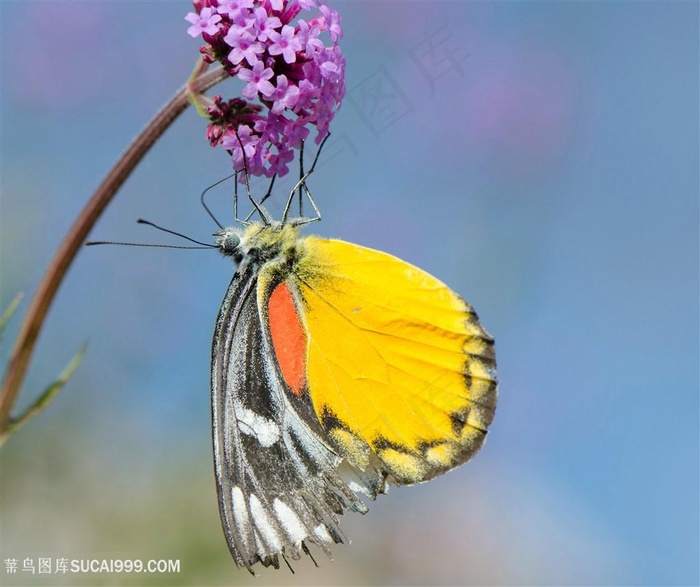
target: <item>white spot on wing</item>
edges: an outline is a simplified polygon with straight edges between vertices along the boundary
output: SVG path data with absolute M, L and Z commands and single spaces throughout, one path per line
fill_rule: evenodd
M 280 439 L 280 430 L 277 424 L 273 421 L 266 418 L 239 404 L 235 406 L 236 418 L 238 422 L 238 427 L 241 432 L 257 439 L 260 444 L 263 448 L 268 448 Z
M 277 552 L 281 550 L 281 544 L 275 528 L 272 524 L 271 521 L 259 499 L 254 494 L 250 496 L 250 510 L 253 520 L 263 539 L 269 546 L 272 552 Z
M 290 538 L 295 544 L 299 544 L 307 535 L 307 531 L 305 526 L 297 514 L 286 504 L 277 498 L 273 502 L 273 507 L 283 528 Z
M 233 514 L 236 525 L 240 535 L 245 536 L 247 535 L 250 529 L 250 521 L 247 506 L 243 492 L 237 485 L 232 488 L 232 498 Z
M 328 532 L 324 524 L 321 524 L 314 528 L 314 534 L 323 542 L 328 543 L 332 543 L 332 538 Z

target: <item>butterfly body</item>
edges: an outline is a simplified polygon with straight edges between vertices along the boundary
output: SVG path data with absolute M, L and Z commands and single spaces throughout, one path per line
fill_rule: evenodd
M 482 445 L 495 410 L 497 389 L 493 341 L 467 303 L 434 277 L 388 254 L 338 240 L 299 235 L 300 228 L 289 222 L 282 224 L 251 223 L 242 231 L 230 228 L 217 233 L 217 246 L 239 265 L 219 310 L 212 349 L 212 411 L 216 478 L 222 522 L 229 547 L 237 565 L 249 567 L 257 562 L 278 567 L 280 556 L 298 559 L 312 542 L 328 553 L 330 544 L 346 541 L 337 520 L 344 510 L 367 511 L 358 493 L 374 498 L 391 484 L 410 484 L 428 480 L 468 460 Z

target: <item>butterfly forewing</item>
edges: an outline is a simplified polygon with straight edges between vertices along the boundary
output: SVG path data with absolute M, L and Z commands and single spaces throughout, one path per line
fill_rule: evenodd
M 280 554 L 296 560 L 307 548 L 307 543 L 315 543 L 328 552 L 328 544 L 344 541 L 336 516 L 348 507 L 360 511 L 366 509 L 336 473 L 340 458 L 322 438 L 322 430 L 314 415 L 308 395 L 300 397 L 290 392 L 281 373 L 270 337 L 267 310 L 272 287 L 266 278 L 266 265 L 253 259 L 244 259 L 228 289 L 218 316 L 212 348 L 212 413 L 216 479 L 222 523 L 229 547 L 237 565 L 249 567 L 257 562 L 278 567 Z
M 448 287 L 429 274 L 391 255 L 342 241 L 307 237 L 307 265 L 300 288 L 305 304 L 305 317 L 311 340 L 308 356 L 309 382 L 316 412 L 337 453 L 366 473 L 373 469 L 401 485 L 425 481 L 468 460 L 482 445 L 494 413 L 497 391 L 492 337 L 481 326 L 473 309 Z

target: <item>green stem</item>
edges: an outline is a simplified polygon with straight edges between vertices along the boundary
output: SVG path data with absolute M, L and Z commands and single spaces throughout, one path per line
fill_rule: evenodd
M 157 114 L 128 148 L 97 189 L 79 215 L 58 249 L 43 278 L 28 310 L 11 355 L 0 393 L 0 437 L 5 436 L 12 424 L 11 412 L 18 395 L 29 365 L 32 354 L 45 319 L 61 283 L 85 239 L 100 216 L 122 185 L 155 142 L 187 107 L 193 95 L 203 92 L 230 76 L 221 68 L 204 74 L 204 67 L 200 65 L 199 76 L 189 80 Z

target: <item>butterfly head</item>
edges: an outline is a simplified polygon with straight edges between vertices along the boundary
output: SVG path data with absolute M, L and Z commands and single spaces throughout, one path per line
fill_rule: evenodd
M 216 247 L 218 248 L 222 255 L 232 257 L 239 264 L 244 254 L 241 245 L 241 235 L 239 230 L 234 227 L 228 227 L 214 233 Z
M 257 257 L 262 261 L 272 259 L 285 249 L 295 246 L 298 235 L 299 228 L 290 223 L 273 222 L 269 224 L 254 221 L 242 229 L 235 227 L 227 227 L 215 233 L 215 244 L 223 256 L 231 257 L 239 265 L 245 256 Z

